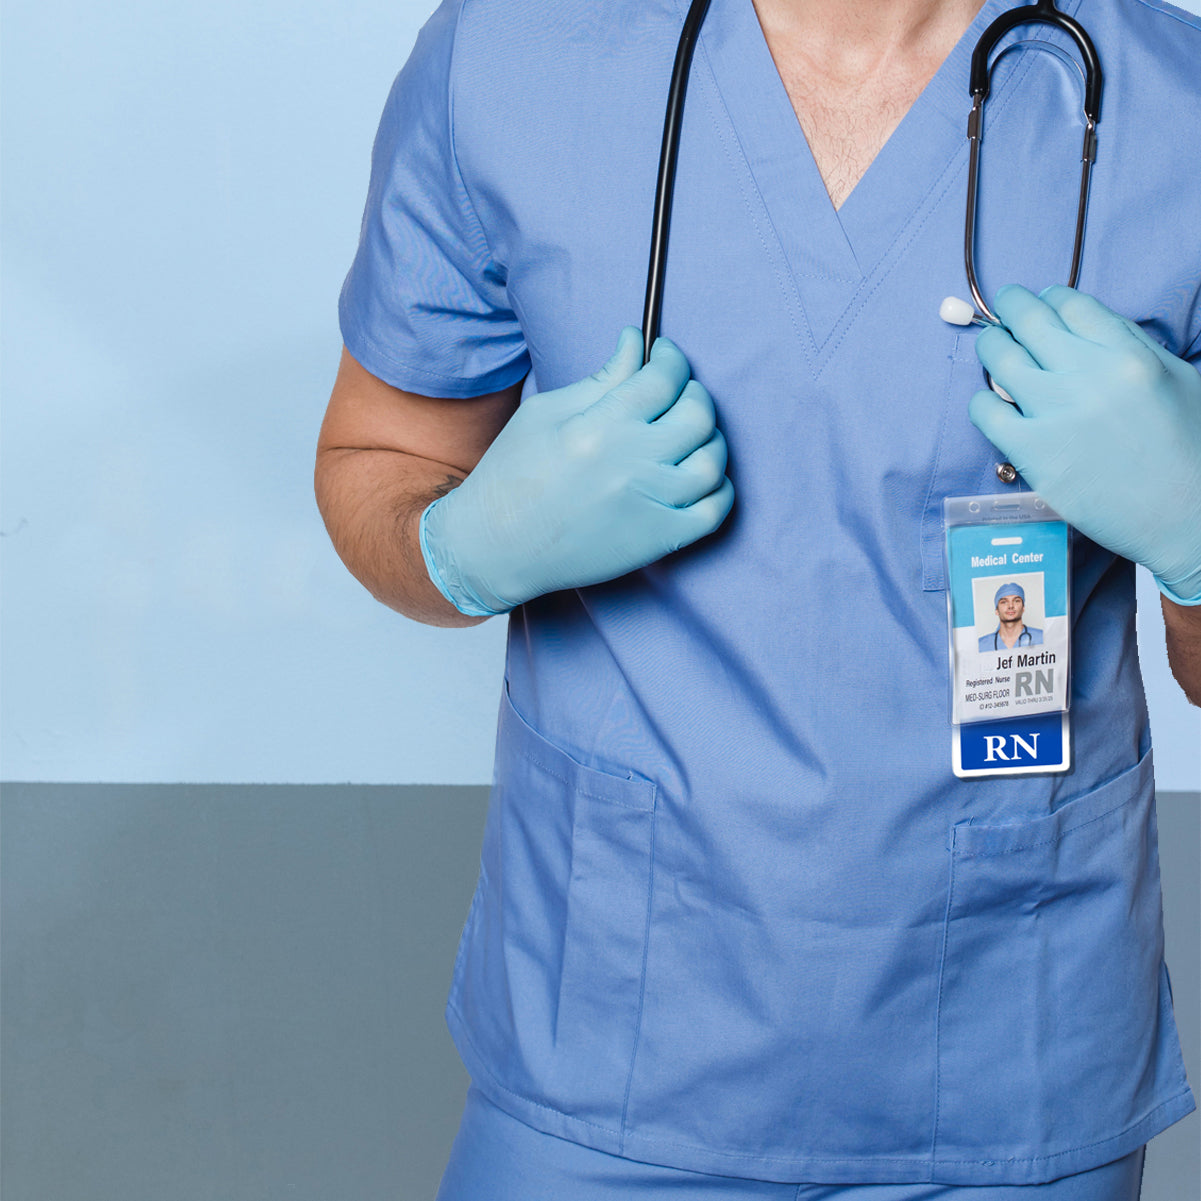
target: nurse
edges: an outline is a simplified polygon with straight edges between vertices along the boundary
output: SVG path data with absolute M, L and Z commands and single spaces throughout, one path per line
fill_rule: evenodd
M 482 866 L 450 987 L 446 1019 L 474 1083 L 441 1198 L 769 1197 L 802 1201 L 1131 1201 L 1147 1140 L 1195 1108 L 1180 1056 L 1163 949 L 1150 739 L 1133 640 L 1135 562 L 1160 582 L 1173 671 L 1193 699 L 1201 693 L 1201 193 L 1174 131 L 1201 122 L 1201 27 L 1174 9 L 1114 0 L 1068 0 L 1107 69 L 1081 290 L 1061 288 L 1065 233 L 1046 213 L 1072 213 L 1079 166 L 1076 79 L 1057 57 L 1004 43 L 994 76 L 979 227 L 981 278 L 1017 281 L 994 297 L 1003 329 L 951 329 L 936 313 L 961 276 L 968 66 L 977 36 L 1004 7 L 998 0 L 714 0 L 699 41 L 682 132 L 661 337 L 645 365 L 638 331 L 664 95 L 685 6 L 672 0 L 445 0 L 424 29 L 388 100 L 377 137 L 359 249 L 340 298 L 345 350 L 318 447 L 317 495 L 335 547 L 373 595 L 416 620 L 458 627 L 508 613 L 508 646 Z M 1034 489 L 1073 526 L 1072 773 L 956 779 L 951 768 L 942 500 Z M 982 364 L 1018 407 L 983 389 Z
M 1044 632 L 1039 628 L 1027 626 L 1023 620 L 1025 601 L 1024 589 L 1017 582 L 1000 585 L 995 595 L 995 609 L 998 619 L 998 626 L 996 630 L 980 638 L 978 646 L 981 653 L 1022 646 L 1042 645 Z

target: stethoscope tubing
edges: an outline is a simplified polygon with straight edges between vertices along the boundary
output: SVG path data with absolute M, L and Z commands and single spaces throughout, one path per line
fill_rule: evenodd
M 1068 286 L 1075 288 L 1080 272 L 1092 171 L 1097 149 L 1096 126 L 1099 120 L 1103 85 L 1103 74 L 1094 44 L 1078 21 L 1055 8 L 1054 0 L 1039 0 L 1036 4 L 1019 7 L 1001 14 L 986 28 L 973 51 L 969 83 L 972 106 L 968 119 L 969 159 L 967 199 L 964 232 L 964 255 L 965 273 L 978 313 L 993 324 L 1001 324 L 985 300 L 977 277 L 975 258 L 980 150 L 983 138 L 984 108 L 991 86 L 991 55 L 999 40 L 1012 29 L 1023 24 L 1046 24 L 1062 30 L 1075 42 L 1083 63 L 1084 87 L 1083 109 L 1085 125 L 1082 150 L 1082 164 L 1072 258 Z
M 693 0 L 686 17 L 677 48 L 671 79 L 664 123 L 652 227 L 652 234 L 643 320 L 644 364 L 649 361 L 652 345 L 658 334 L 661 315 L 667 249 L 682 117 L 692 58 L 701 27 L 711 0 Z
M 1055 8 L 1054 0 L 1040 0 L 1005 12 L 987 27 L 973 51 L 969 87 L 973 105 L 968 119 L 969 165 L 964 241 L 965 271 L 977 310 L 978 323 L 1000 324 L 983 297 L 975 266 L 980 148 L 983 138 L 983 113 L 991 82 L 990 55 L 1001 37 L 1018 25 L 1034 23 L 1048 24 L 1064 30 L 1076 44 L 1084 64 L 1085 89 L 1084 102 L 1085 129 L 1073 253 L 1068 285 L 1075 288 L 1080 272 L 1092 170 L 1097 148 L 1096 125 L 1100 118 L 1103 78 L 1099 57 L 1091 40 L 1079 22 Z M 693 54 L 711 0 L 692 0 L 682 29 L 673 66 L 663 130 L 656 191 L 643 318 L 644 364 L 648 361 L 653 343 L 659 334 L 670 223 L 683 110 Z
M 1024 645 L 1033 645 L 1033 639 L 1027 627 L 1023 624 L 1023 629 L 1013 647 L 1020 647 Z M 999 637 L 999 630 L 994 632 L 994 651 L 999 651 L 1001 645 L 998 641 Z M 1006 649 L 1014 649 L 1007 646 Z M 1026 639 L 1025 643 L 1022 639 Z

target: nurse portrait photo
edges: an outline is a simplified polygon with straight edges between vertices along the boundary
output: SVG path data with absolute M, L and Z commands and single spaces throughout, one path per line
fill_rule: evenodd
M 989 653 L 1017 647 L 1043 645 L 1043 629 L 1026 623 L 1026 591 L 1017 581 L 1000 585 L 994 596 L 996 628 L 981 636 L 978 643 L 980 653 Z
M 476 885 L 449 983 L 445 1019 L 472 1084 L 437 1201 L 771 1198 L 775 1201 L 1136 1201 L 1148 1141 L 1193 1111 L 1165 962 L 1151 736 L 1134 637 L 1136 564 L 1154 577 L 1154 628 L 1186 696 L 1201 702 L 1201 189 L 1179 131 L 1201 127 L 1201 19 L 1155 0 L 873 0 L 443 0 L 394 80 L 375 137 L 359 240 L 339 297 L 342 356 L 317 446 L 316 499 L 347 568 L 384 604 L 433 627 L 504 624 L 494 769 Z M 1015 712 L 973 779 L 956 776 L 949 702 L 943 501 L 1033 494 L 1075 529 L 1069 563 L 1073 655 L 1069 715 Z M 1041 645 L 1044 614 L 1023 579 L 997 577 L 966 651 Z M 1055 771 L 1021 763 L 1024 750 L 1051 743 L 1062 749 Z

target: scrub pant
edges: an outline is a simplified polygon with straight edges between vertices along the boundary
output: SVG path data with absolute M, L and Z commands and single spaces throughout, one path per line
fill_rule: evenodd
M 689 1172 L 646 1164 L 606 1154 L 532 1129 L 493 1105 L 472 1086 L 436 1201 L 612 1201 L 633 1196 L 643 1201 L 875 1201 L 1139 1201 L 1145 1147 L 1102 1167 L 1045 1184 L 1024 1186 L 868 1185 L 787 1184 Z

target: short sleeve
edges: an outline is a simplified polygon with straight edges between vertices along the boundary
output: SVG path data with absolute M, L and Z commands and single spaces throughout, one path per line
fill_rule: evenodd
M 344 344 L 366 370 L 396 387 L 428 396 L 469 397 L 500 390 L 520 380 L 530 368 L 522 330 L 508 302 L 504 267 L 495 262 L 459 170 L 454 149 L 452 76 L 456 27 L 461 0 L 445 0 L 423 29 L 387 100 L 373 147 L 371 177 L 357 253 L 341 292 L 338 315 Z

